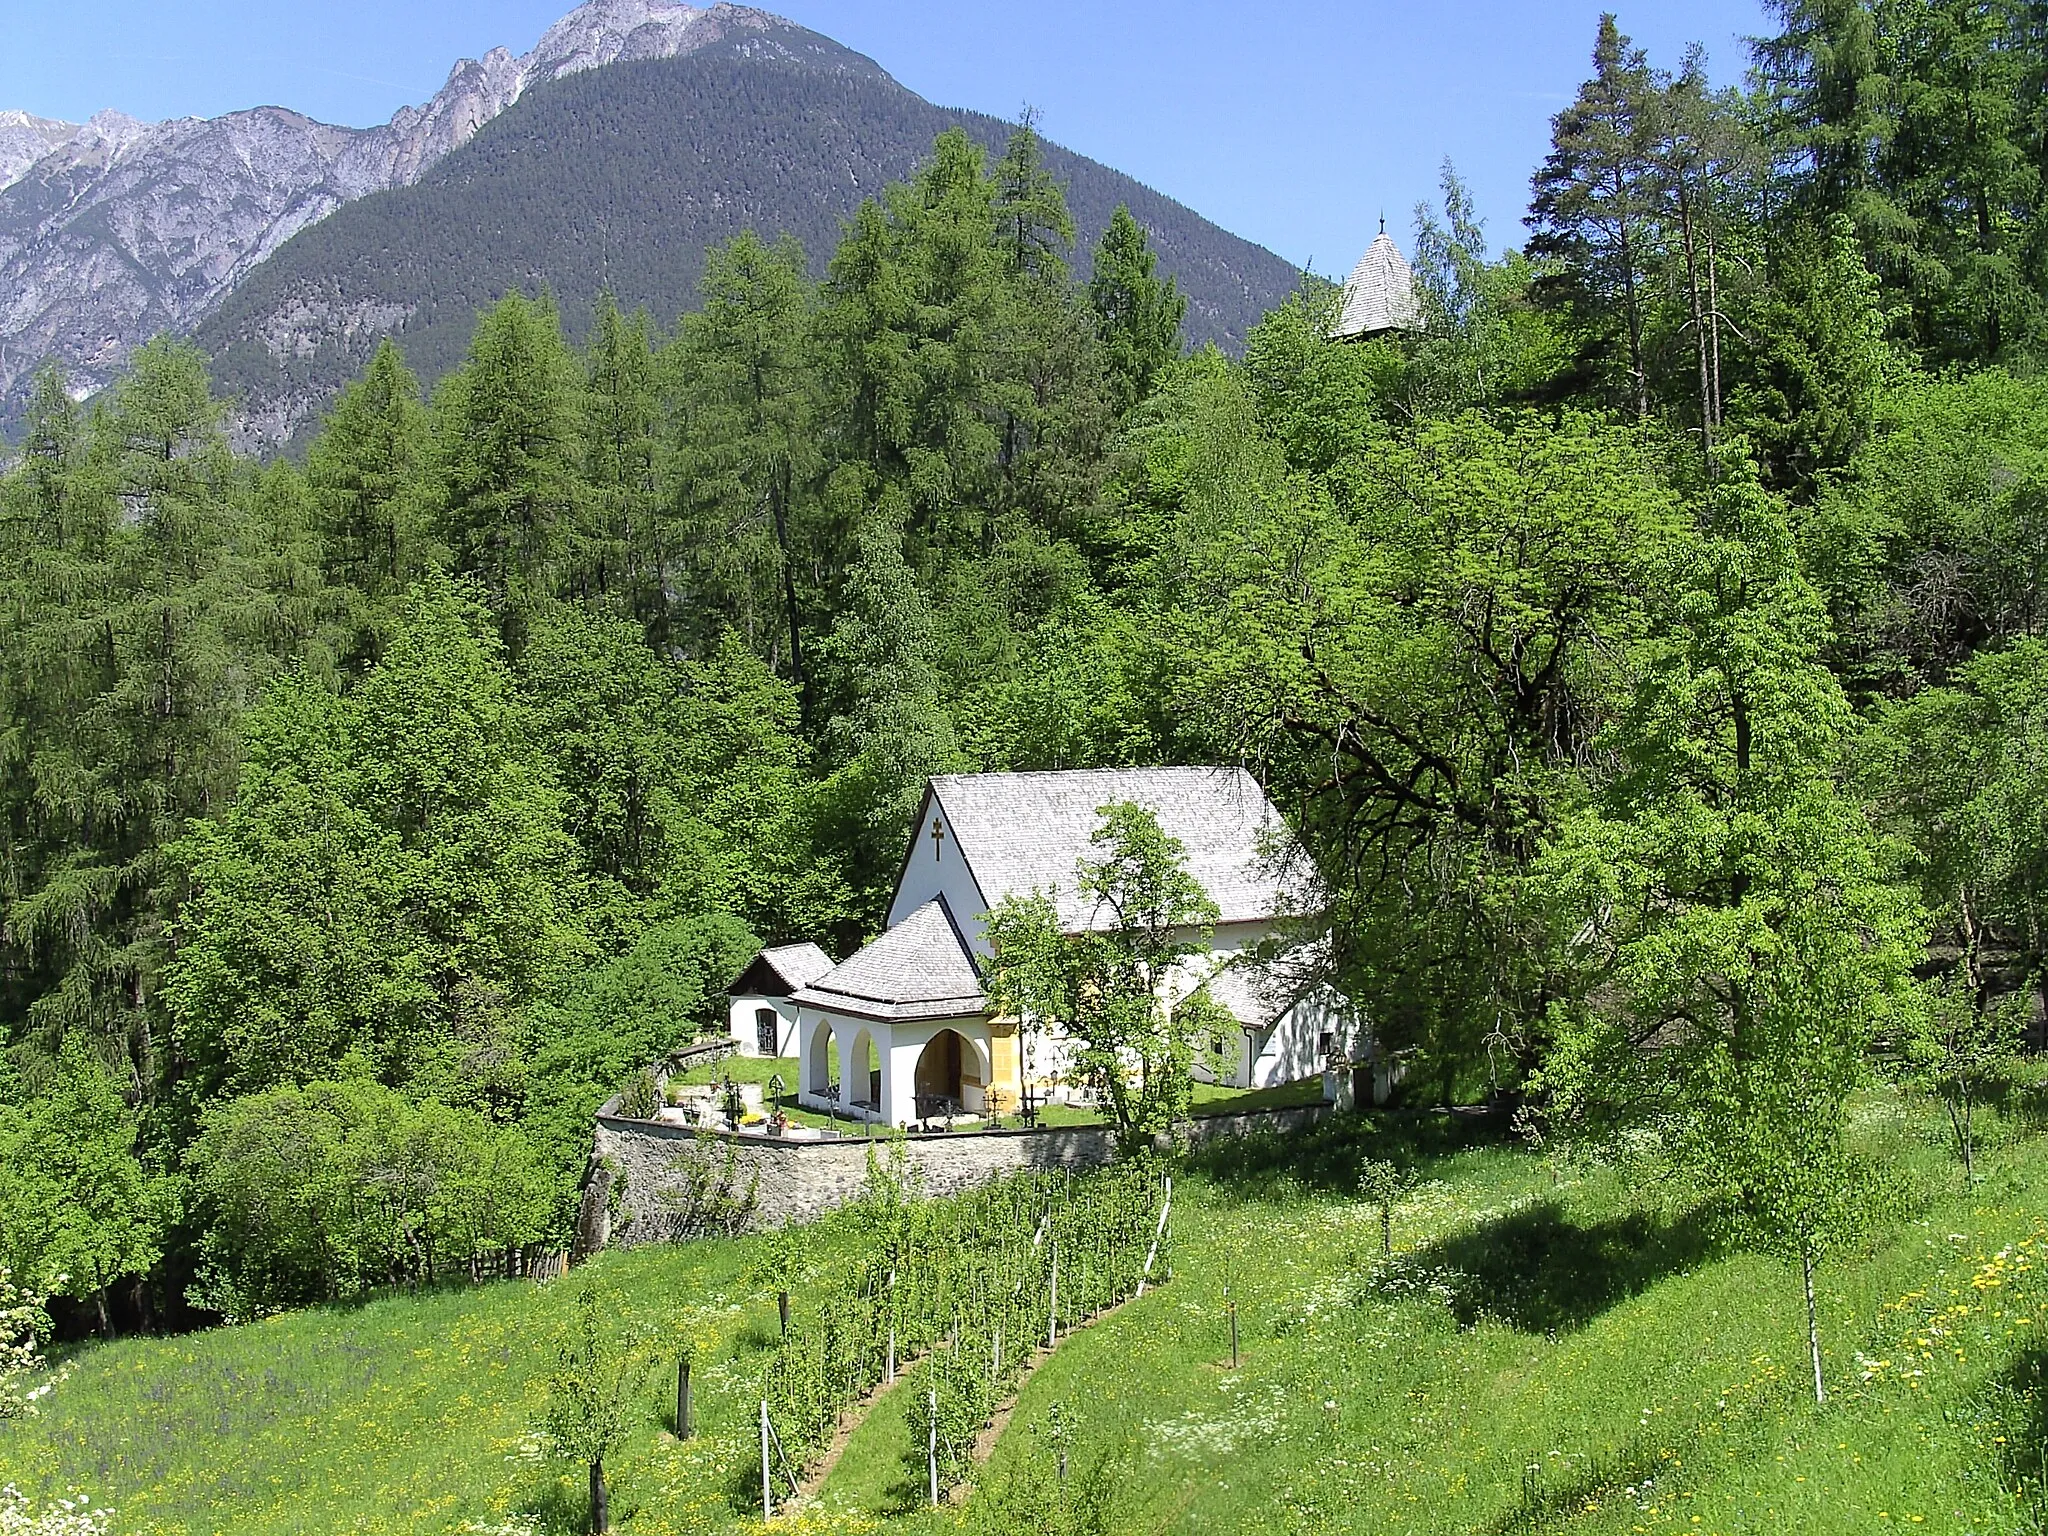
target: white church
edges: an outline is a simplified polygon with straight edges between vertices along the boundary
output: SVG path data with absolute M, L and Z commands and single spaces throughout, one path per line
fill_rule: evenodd
M 813 1109 L 894 1127 L 1074 1099 L 1066 1044 L 1056 1023 L 1036 1029 L 994 1014 L 983 987 L 986 915 L 1007 898 L 1047 893 L 1069 935 L 1107 928 L 1111 917 L 1090 907 L 1077 889 L 1077 865 L 1101 853 L 1090 843 L 1104 805 L 1134 801 L 1184 847 L 1187 867 L 1220 911 L 1208 949 L 1169 982 L 1169 1005 L 1201 985 L 1236 1019 L 1241 1038 L 1220 1043 L 1230 1085 L 1265 1088 L 1309 1077 L 1360 1052 L 1365 1040 L 1354 1010 L 1328 986 L 1289 977 L 1310 968 L 1270 954 L 1315 907 L 1313 871 L 1256 780 L 1239 768 L 1157 768 L 937 776 L 929 783 L 900 871 L 884 932 L 842 964 L 809 943 L 763 950 L 731 987 L 731 1034 L 740 1053 L 799 1057 L 798 1102 Z

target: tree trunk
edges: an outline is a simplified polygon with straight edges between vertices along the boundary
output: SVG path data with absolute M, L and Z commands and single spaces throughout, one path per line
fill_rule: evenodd
M 1678 205 L 1687 275 L 1688 292 L 1699 376 L 1700 417 L 1705 471 L 1710 482 L 1714 478 L 1712 384 L 1707 322 L 1703 301 L 1692 195 L 1689 181 L 1681 171 L 1677 181 Z
M 1713 421 L 1718 428 L 1722 420 L 1721 351 L 1719 336 L 1721 317 L 1718 301 L 1718 271 L 1717 248 L 1711 218 L 1705 222 L 1709 325 L 1710 329 L 1711 383 L 1710 398 Z
M 608 1497 L 601 1458 L 592 1460 L 589 1465 L 590 1519 L 591 1530 L 595 1536 L 605 1536 L 609 1529 L 608 1510 Z
M 1974 1102 L 1966 1081 L 1961 1087 L 1962 1105 L 1961 1124 L 1966 1183 L 1974 1186 L 1974 1152 L 1973 1119 Z
M 1815 1403 L 1824 1406 L 1826 1399 L 1813 1277 L 1815 1265 L 1814 1253 L 1811 1244 L 1802 1244 L 1801 1257 L 1808 1339 L 1812 1367 Z
M 1625 213 L 1618 223 L 1618 245 L 1622 268 L 1626 325 L 1629 347 L 1629 360 L 1634 390 L 1636 414 L 1639 420 L 1647 419 L 1649 412 L 1646 372 L 1643 357 L 1641 319 L 1638 299 L 1633 247 L 1629 233 L 1627 218 Z

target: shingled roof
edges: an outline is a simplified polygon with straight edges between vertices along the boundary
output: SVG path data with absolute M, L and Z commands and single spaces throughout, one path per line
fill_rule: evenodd
M 761 995 L 768 996 L 787 995 L 814 982 L 833 969 L 835 963 L 825 951 L 814 943 L 800 943 L 763 949 L 726 990 L 733 996 Z
M 795 997 L 798 1002 L 824 1010 L 880 1019 L 974 1016 L 986 1011 L 988 1004 L 981 988 L 980 971 L 942 897 L 924 904 Z
M 1413 271 L 1384 227 L 1350 274 L 1344 289 L 1342 312 L 1331 335 L 1337 340 L 1360 339 L 1392 331 L 1413 331 L 1422 328 L 1422 312 L 1416 296 Z
M 1063 927 L 1073 933 L 1110 925 L 1110 916 L 1083 905 L 1076 887 L 1076 865 L 1103 852 L 1091 842 L 1105 804 L 1126 801 L 1145 807 L 1186 850 L 1187 868 L 1217 905 L 1222 923 L 1253 921 L 1301 914 L 1309 909 L 1307 869 L 1287 828 L 1251 775 L 1240 768 L 1179 767 L 935 776 L 930 790 L 951 825 L 980 893 L 991 909 L 1009 897 L 1052 891 Z

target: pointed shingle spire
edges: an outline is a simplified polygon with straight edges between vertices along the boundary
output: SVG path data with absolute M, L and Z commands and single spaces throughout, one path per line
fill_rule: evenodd
M 1422 315 L 1410 266 L 1386 230 L 1383 217 L 1380 231 L 1345 283 L 1341 315 L 1331 334 L 1341 340 L 1365 339 L 1393 331 L 1416 331 L 1422 328 Z

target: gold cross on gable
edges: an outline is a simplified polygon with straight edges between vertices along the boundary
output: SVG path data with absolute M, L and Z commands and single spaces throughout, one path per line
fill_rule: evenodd
M 946 836 L 944 824 L 940 819 L 935 818 L 931 826 L 930 834 L 933 842 L 935 862 L 942 858 L 943 844 Z

